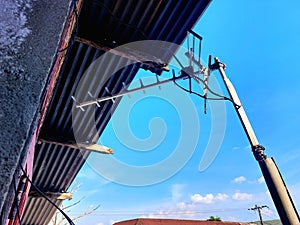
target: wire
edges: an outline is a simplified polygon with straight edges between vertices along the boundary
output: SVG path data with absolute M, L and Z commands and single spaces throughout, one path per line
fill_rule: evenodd
M 164 211 L 158 210 L 158 212 L 153 210 L 134 211 L 126 210 L 106 211 L 98 211 L 100 212 L 93 214 L 96 215 L 143 215 L 147 214 L 158 215 L 180 215 L 201 214 L 216 213 L 225 212 L 242 211 L 246 209 L 247 208 L 229 208 L 227 209 L 218 209 L 204 210 L 186 211 L 182 211 L 172 210 Z
M 231 102 L 237 107 L 238 107 L 238 108 L 242 106 L 240 105 L 238 105 L 238 104 L 234 102 L 234 100 L 230 98 L 219 94 L 214 91 L 210 88 L 209 87 L 202 79 L 198 77 L 193 75 L 192 78 L 193 78 L 197 81 L 200 81 L 210 93 L 219 97 L 221 98 L 206 98 L 209 100 L 227 100 Z M 203 97 L 205 98 L 204 95 Z
M 228 97 L 221 95 L 217 93 L 211 89 L 209 87 L 202 79 L 198 77 L 193 75 L 189 75 L 189 79 L 192 78 L 199 82 L 200 81 L 210 93 L 216 96 L 220 97 L 221 98 L 216 98 L 208 97 L 192 91 L 184 88 L 174 81 L 175 85 L 176 85 L 183 90 L 192 94 L 194 94 L 204 99 L 211 100 L 225 100 L 229 101 L 233 103 L 235 107 L 240 108 L 241 106 L 234 102 L 234 100 Z M 182 64 L 178 58 L 176 56 L 171 50 L 167 48 L 167 52 L 168 50 L 183 69 L 184 68 Z
M 18 196 L 17 187 L 15 182 L 15 178 L 13 182 L 13 183 L 15 194 L 15 203 L 17 210 L 17 215 L 19 222 L 20 225 L 22 225 L 20 213 L 19 207 L 19 203 Z
M 19 161 L 20 167 L 21 169 L 26 178 L 29 182 L 43 198 L 44 198 L 53 206 L 64 216 L 69 223 L 71 225 L 75 225 L 75 224 L 69 216 L 61 209 L 49 198 L 33 183 L 26 173 L 26 172 L 23 167 L 21 163 Z
M 191 90 L 189 90 L 185 88 L 180 85 L 174 80 L 175 81 L 173 81 L 176 86 L 185 91 L 189 93 L 194 94 L 202 98 L 206 98 L 204 96 L 198 93 Z
M 206 84 L 206 86 L 209 91 L 214 94 L 220 97 L 220 98 L 207 97 L 191 90 L 189 90 L 185 88 L 180 85 L 175 81 L 174 80 L 174 84 L 181 89 L 191 94 L 194 94 L 204 99 L 211 100 L 219 101 L 220 100 L 227 100 L 232 102 L 236 107 L 240 107 L 240 105 L 236 104 L 233 100 L 225 96 L 220 95 L 214 92 L 209 88 L 208 88 Z M 204 81 L 199 78 L 202 81 L 200 82 L 204 82 Z

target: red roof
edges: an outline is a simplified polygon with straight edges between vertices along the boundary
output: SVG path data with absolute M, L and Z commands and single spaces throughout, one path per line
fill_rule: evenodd
M 248 223 L 234 222 L 213 221 L 189 220 L 166 219 L 152 219 L 138 218 L 140 219 L 136 219 L 119 222 L 118 222 L 113 225 L 248 225 Z

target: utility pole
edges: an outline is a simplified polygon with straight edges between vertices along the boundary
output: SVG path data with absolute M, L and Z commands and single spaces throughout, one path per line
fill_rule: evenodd
M 294 204 L 286 186 L 278 168 L 273 158 L 268 158 L 266 154 L 264 153 L 265 149 L 258 141 L 246 114 L 236 92 L 234 87 L 230 81 L 225 74 L 225 70 L 226 66 L 217 58 L 214 59 L 214 63 L 215 64 L 211 65 L 211 57 L 210 55 L 209 64 L 209 69 L 214 70 L 218 70 L 221 76 L 229 94 L 234 105 L 236 111 L 241 122 L 248 139 L 251 145 L 252 151 L 256 160 L 257 160 L 272 198 L 275 205 L 280 218 L 283 225 L 300 225 L 300 219 Z
M 261 213 L 261 210 L 264 208 L 269 208 L 269 207 L 265 205 L 264 206 L 260 206 L 254 205 L 256 206 L 247 210 L 251 210 L 256 211 L 257 209 L 258 212 L 261 225 L 263 225 L 263 221 Z

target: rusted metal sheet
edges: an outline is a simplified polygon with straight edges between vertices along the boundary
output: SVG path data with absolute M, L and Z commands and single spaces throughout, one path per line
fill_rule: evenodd
M 6 225 L 20 225 L 19 221 L 18 214 L 22 215 L 25 205 L 26 200 L 29 194 L 30 189 L 31 185 L 30 184 L 24 175 L 23 176 L 21 170 L 17 178 L 17 180 L 16 188 L 17 188 L 15 197 L 12 203 L 11 202 L 11 207 L 8 219 L 6 223 Z M 34 154 L 35 146 L 37 139 L 37 129 L 36 129 L 32 138 L 27 155 L 23 168 L 27 172 L 27 176 L 31 179 L 32 178 L 33 168 Z
M 65 23 L 61 37 L 61 40 L 58 46 L 58 49 L 53 62 L 53 66 L 50 72 L 50 78 L 41 108 L 41 112 L 39 122 L 37 128 L 37 135 L 38 135 L 44 120 L 48 107 L 52 97 L 56 82 L 60 72 L 61 68 L 66 56 L 68 48 L 72 45 L 72 35 L 78 31 L 76 31 L 78 24 L 78 16 L 80 13 L 83 2 L 83 0 L 79 0 L 77 1 L 72 1 L 70 5 L 70 10 Z

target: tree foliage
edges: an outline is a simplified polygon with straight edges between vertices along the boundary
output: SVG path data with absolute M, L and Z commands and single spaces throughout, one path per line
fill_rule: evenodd
M 222 221 L 220 217 L 216 216 L 217 217 L 211 216 L 206 220 L 209 221 Z

